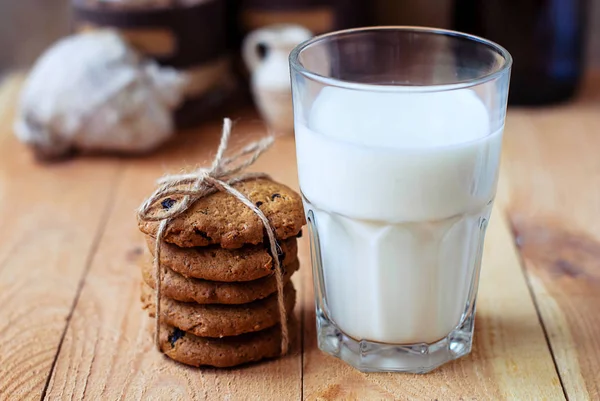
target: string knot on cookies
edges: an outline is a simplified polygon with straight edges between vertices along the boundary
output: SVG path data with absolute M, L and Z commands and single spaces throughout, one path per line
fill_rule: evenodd
M 197 169 L 190 173 L 165 176 L 158 181 L 158 187 L 150 197 L 144 201 L 138 210 L 139 222 L 158 223 L 155 235 L 155 249 L 153 261 L 153 269 L 156 286 L 155 290 L 156 320 L 155 342 L 160 352 L 159 338 L 161 294 L 161 287 L 164 272 L 161 262 L 161 252 L 166 234 L 172 221 L 183 214 L 197 201 L 219 191 L 230 194 L 254 213 L 264 226 L 270 252 L 272 256 L 277 290 L 277 302 L 281 325 L 281 354 L 287 353 L 289 342 L 287 311 L 284 293 L 284 274 L 279 258 L 280 248 L 277 242 L 275 232 L 268 219 L 259 207 L 233 186 L 244 181 L 270 177 L 263 173 L 243 173 L 245 169 L 254 163 L 274 142 L 274 138 L 270 136 L 249 144 L 238 153 L 230 157 L 225 157 L 231 133 L 232 123 L 230 119 L 225 119 L 220 143 L 215 157 L 210 167 Z

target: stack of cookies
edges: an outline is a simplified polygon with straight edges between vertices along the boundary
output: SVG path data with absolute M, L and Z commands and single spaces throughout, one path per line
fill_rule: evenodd
M 262 222 L 255 213 L 228 192 L 217 192 L 198 200 L 182 214 L 170 221 L 162 238 L 160 257 L 160 263 L 162 270 L 159 339 L 159 347 L 168 357 L 183 363 L 196 366 L 204 365 L 227 367 L 277 356 L 281 353 L 280 317 L 274 259 L 278 256 L 282 269 L 284 284 L 283 296 L 288 318 L 289 336 L 294 334 L 292 312 L 297 294 L 289 278 L 299 267 L 297 256 L 297 239 L 305 222 L 301 198 L 297 193 L 285 186 L 267 179 L 255 179 L 238 183 L 233 186 L 258 207 L 268 219 L 278 241 L 278 255 L 272 255 Z M 148 258 L 142 266 L 143 285 L 141 302 L 151 315 L 155 314 L 155 277 L 152 260 Z M 159 222 L 139 221 L 140 230 L 145 233 L 152 258 L 156 250 L 156 238 Z M 160 208 L 171 209 L 181 198 L 165 198 L 160 201 Z

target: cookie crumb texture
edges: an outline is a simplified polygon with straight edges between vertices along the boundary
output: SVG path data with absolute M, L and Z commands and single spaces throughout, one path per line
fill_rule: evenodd
M 238 336 L 219 338 L 221 339 L 199 337 L 189 333 L 180 334 L 180 330 L 163 323 L 160 328 L 159 345 L 162 352 L 173 360 L 192 366 L 211 366 L 224 368 L 275 357 L 280 356 L 281 332 L 279 325 L 258 332 L 245 334 Z M 289 326 L 290 340 L 293 341 L 297 335 L 297 325 L 294 319 L 290 319 Z
M 243 304 L 264 298 L 276 292 L 277 288 L 276 279 L 274 275 L 251 281 L 230 283 L 204 280 L 185 277 L 165 267 L 162 279 L 161 296 L 184 302 L 195 302 L 201 304 Z M 150 287 L 155 288 L 154 275 L 152 269 L 152 263 L 149 261 L 141 265 L 143 279 Z M 293 273 L 299 269 L 299 263 L 297 259 L 292 264 L 283 267 L 284 271 L 283 279 L 285 283 L 289 281 Z
M 186 277 L 198 278 L 206 280 L 226 282 L 242 282 L 255 280 L 274 274 L 273 259 L 266 244 L 254 245 L 248 245 L 238 249 L 224 249 L 216 245 L 205 247 L 182 248 L 166 243 L 161 244 L 161 265 L 170 269 Z M 297 257 L 297 241 L 295 237 L 280 241 L 280 262 L 284 267 L 294 262 Z M 153 237 L 147 236 L 147 244 L 151 254 L 155 254 L 156 241 Z
M 263 224 L 254 212 L 229 193 L 218 192 L 197 201 L 185 212 L 170 223 L 164 237 L 165 241 L 181 247 L 192 247 L 219 244 L 224 248 L 234 249 L 249 244 L 261 244 L 265 237 Z M 300 195 L 285 185 L 266 179 L 255 179 L 236 184 L 233 186 L 253 203 L 258 206 L 268 219 L 275 232 L 277 239 L 281 240 L 296 236 L 305 223 L 305 219 L 302 202 Z M 155 237 L 158 227 L 158 222 L 139 221 L 140 231 Z M 156 214 L 167 206 L 172 207 L 180 198 L 173 197 L 162 201 L 150 214 Z
M 185 303 L 166 298 L 161 299 L 161 321 L 176 328 L 180 331 L 188 332 L 197 336 L 218 338 L 241 335 L 241 334 L 259 331 L 272 327 L 280 322 L 280 317 L 276 292 L 267 298 L 242 305 L 203 305 L 195 303 Z M 151 317 L 155 317 L 155 293 L 148 285 L 142 284 L 142 303 Z M 288 316 L 292 313 L 296 299 L 296 292 L 291 282 L 284 287 L 284 297 L 286 309 Z M 169 342 L 174 343 L 183 335 L 174 330 Z

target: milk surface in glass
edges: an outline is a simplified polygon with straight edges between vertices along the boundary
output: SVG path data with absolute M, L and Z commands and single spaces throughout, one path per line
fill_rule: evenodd
M 464 89 L 422 93 L 361 91 L 325 86 L 317 96 L 308 115 L 308 124 L 296 123 L 296 138 L 300 184 L 307 212 L 314 222 L 318 235 L 329 318 L 344 332 L 355 339 L 397 344 L 432 343 L 443 338 L 459 325 L 466 306 L 480 255 L 485 227 L 495 192 L 501 144 L 502 130 L 491 132 L 486 107 L 472 90 Z

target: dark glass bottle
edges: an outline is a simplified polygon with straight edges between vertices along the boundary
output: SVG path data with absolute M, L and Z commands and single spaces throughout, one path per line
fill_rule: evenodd
M 510 52 L 514 60 L 511 77 L 509 104 L 540 105 L 554 103 L 569 99 L 576 91 L 584 71 L 584 36 L 586 32 L 586 24 L 587 0 L 455 0 L 454 29 L 484 37 L 500 44 Z

